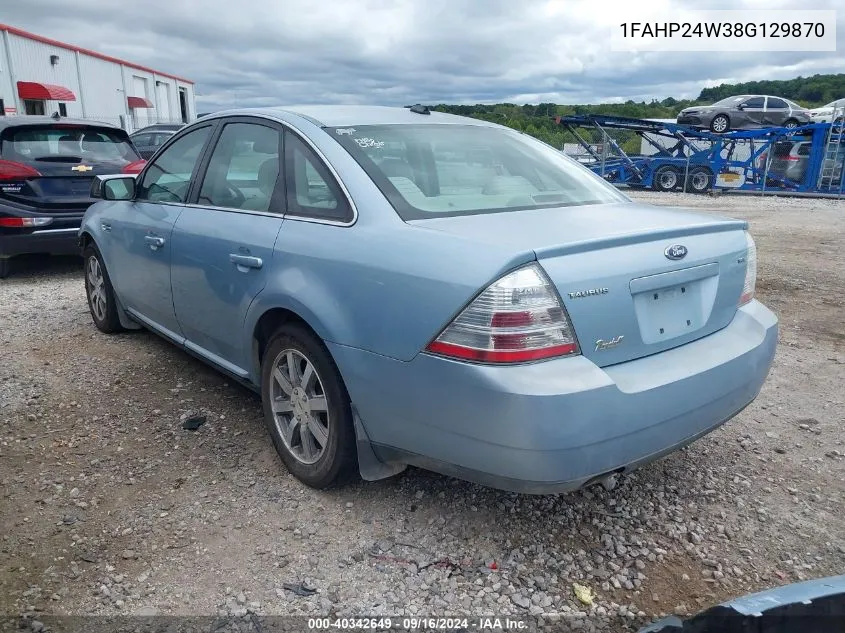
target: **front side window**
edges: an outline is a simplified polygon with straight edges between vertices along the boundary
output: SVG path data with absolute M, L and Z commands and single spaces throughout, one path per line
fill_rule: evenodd
M 750 109 L 763 109 L 765 102 L 765 97 L 754 97 L 747 100 L 743 104 L 745 108 Z
M 271 202 L 279 174 L 279 150 L 281 142 L 281 134 L 277 129 L 263 125 L 247 123 L 231 123 L 225 125 L 210 158 L 198 199 L 198 204 L 227 208 L 266 211 L 270 210 Z
M 158 202 L 185 203 L 190 182 L 196 169 L 199 157 L 211 132 L 211 125 L 190 132 L 176 141 L 151 163 L 145 171 L 136 199 Z
M 329 133 L 355 158 L 385 195 L 402 218 L 406 220 L 452 215 L 462 215 L 628 201 L 625 196 L 587 169 L 556 150 L 527 135 L 504 128 L 475 125 L 422 124 L 416 125 L 361 126 L 329 129 Z

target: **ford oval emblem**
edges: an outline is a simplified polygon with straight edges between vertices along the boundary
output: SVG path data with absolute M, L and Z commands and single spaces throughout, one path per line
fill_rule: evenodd
M 664 253 L 667 258 L 671 260 L 678 260 L 682 259 L 687 255 L 688 251 L 686 247 L 679 244 L 669 246 L 665 249 Z

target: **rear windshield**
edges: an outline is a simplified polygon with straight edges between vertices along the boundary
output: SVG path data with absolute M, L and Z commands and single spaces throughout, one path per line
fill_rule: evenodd
M 122 130 L 79 126 L 48 126 L 25 126 L 8 128 L 3 134 L 0 152 L 5 159 L 21 161 L 70 162 L 132 162 L 140 158 Z
M 546 207 L 558 207 L 628 201 L 624 195 L 587 169 L 556 150 L 524 134 L 504 128 L 482 126 L 425 124 L 408 125 L 362 126 L 328 129 L 329 133 L 354 157 L 385 195 L 404 220 L 510 211 Z

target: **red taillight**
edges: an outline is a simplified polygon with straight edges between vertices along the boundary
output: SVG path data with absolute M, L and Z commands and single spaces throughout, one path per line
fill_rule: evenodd
M 800 157 L 796 156 L 788 155 L 784 157 L 784 160 L 789 161 L 799 161 L 800 159 Z
M 578 353 L 578 346 L 567 315 L 551 283 L 538 264 L 532 264 L 508 274 L 492 284 L 465 308 L 425 349 L 430 352 L 457 359 L 493 363 L 508 363 L 525 362 Z
M 137 174 L 141 172 L 146 164 L 147 161 L 144 159 L 139 159 L 128 164 L 122 169 L 122 173 L 129 174 Z
M 0 181 L 15 180 L 21 180 L 33 177 L 37 177 L 41 175 L 36 169 L 24 164 L 12 161 L 0 159 Z
M 36 218 L 26 217 L 2 217 L 0 220 L 0 227 L 13 228 L 24 228 L 50 225 L 54 219 L 50 217 L 40 217 Z

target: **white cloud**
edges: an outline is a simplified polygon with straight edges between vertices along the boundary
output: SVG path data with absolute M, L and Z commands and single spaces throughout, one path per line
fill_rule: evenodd
M 632 4 L 631 0 L 398 0 L 239 0 L 146 0 L 142 3 L 117 3 L 107 0 L 67 3 L 60 0 L 28 0 L 24 3 L 5 3 L 3 19 L 16 26 L 196 80 L 200 111 L 222 107 L 314 102 L 406 104 L 412 102 L 522 102 L 553 101 L 567 103 L 696 96 L 702 87 L 737 80 L 789 78 L 801 74 L 841 71 L 845 63 L 842 53 L 638 54 L 610 53 L 609 29 Z M 772 0 L 734 0 L 730 2 L 650 0 L 645 6 L 667 19 L 689 6 L 697 9 L 795 7 L 795 3 Z M 837 0 L 824 0 L 812 8 L 836 8 Z M 845 43 L 843 24 L 840 20 L 840 43 Z

